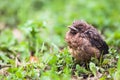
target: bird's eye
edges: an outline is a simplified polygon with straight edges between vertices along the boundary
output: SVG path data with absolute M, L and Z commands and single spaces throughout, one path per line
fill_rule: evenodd
M 83 29 L 80 27 L 78 27 L 79 32 L 81 30 Z

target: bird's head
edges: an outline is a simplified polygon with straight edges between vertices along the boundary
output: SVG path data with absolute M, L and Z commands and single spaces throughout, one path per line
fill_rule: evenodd
M 70 33 L 74 34 L 79 33 L 84 33 L 82 32 L 87 31 L 85 30 L 89 28 L 89 26 L 86 22 L 82 20 L 77 20 L 79 21 L 74 21 L 72 25 L 73 26 L 69 26 L 70 32 Z

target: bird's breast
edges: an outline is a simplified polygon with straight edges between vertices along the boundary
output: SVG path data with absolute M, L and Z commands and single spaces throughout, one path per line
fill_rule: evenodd
M 68 36 L 67 35 L 66 40 L 69 46 L 69 50 L 73 57 L 74 57 L 78 60 L 83 61 L 82 58 L 83 60 L 83 56 L 84 58 L 87 54 L 84 49 L 86 45 L 87 46 L 90 46 L 91 45 L 88 39 L 84 37 L 82 37 L 78 34 L 74 36 Z

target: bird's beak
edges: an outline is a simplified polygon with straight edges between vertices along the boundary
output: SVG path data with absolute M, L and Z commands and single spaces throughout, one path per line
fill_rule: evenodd
M 73 26 L 71 26 L 69 27 L 68 28 L 75 31 L 79 31 Z

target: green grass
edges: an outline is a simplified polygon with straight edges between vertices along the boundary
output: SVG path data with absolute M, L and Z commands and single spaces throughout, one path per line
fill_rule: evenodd
M 13 0 L 9 1 L 3 0 L 5 1 L 0 1 L 0 57 L 0 80 L 63 80 L 80 79 L 85 78 L 90 79 L 90 78 L 94 80 L 99 78 L 99 80 L 120 80 L 119 73 L 120 75 L 120 68 L 119 70 L 120 64 L 120 54 L 120 44 L 120 26 L 119 28 L 120 14 L 119 16 L 120 10 L 119 5 L 120 1 L 114 0 L 107 1 L 85 0 L 87 1 L 79 0 L 74 1 L 72 0 L 56 0 L 58 1 L 52 0 L 29 0 L 29 2 L 26 0 Z M 67 45 L 64 39 L 65 38 L 65 34 L 68 30 L 67 26 L 71 25 L 74 20 L 81 20 L 79 19 L 83 19 L 85 20 L 89 23 L 93 25 L 100 31 L 102 35 L 104 35 L 105 40 L 109 46 L 109 54 L 107 54 L 103 56 L 103 60 L 99 61 L 98 59 L 92 58 L 90 62 L 91 63 L 88 63 L 86 69 L 85 67 L 78 64 L 75 65 L 75 63 L 72 58 L 71 54 L 69 53 Z M 34 56 L 37 57 L 37 60 L 32 62 L 30 59 L 32 53 L 34 53 Z
M 44 79 L 48 80 L 52 80 L 53 79 L 58 80 L 62 79 L 62 80 L 66 79 L 68 80 L 75 77 L 77 78 L 81 78 L 81 79 L 86 76 L 88 77 L 86 78 L 98 78 L 102 80 L 109 79 L 114 79 L 114 74 L 116 77 L 119 73 L 119 62 L 117 63 L 119 56 L 118 51 L 113 48 L 110 47 L 109 54 L 103 56 L 103 61 L 101 62 L 94 58 L 92 58 L 90 63 L 88 63 L 88 68 L 79 65 L 75 65 L 75 63 L 72 59 L 72 57 L 69 52 L 67 46 L 66 47 L 62 46 L 61 47 L 54 43 L 52 42 L 54 41 L 50 40 L 52 36 L 49 36 L 49 30 L 47 33 L 47 29 L 45 25 L 41 22 L 35 21 L 31 21 L 33 22 L 28 22 L 21 26 L 16 29 L 12 29 L 7 28 L 1 32 L 1 34 L 0 39 L 1 37 L 0 44 L 1 44 L 0 49 L 0 58 L 1 68 L 0 73 L 1 71 L 1 76 L 0 78 L 5 80 L 8 79 L 8 80 L 13 79 L 22 79 L 20 80 L 27 79 L 39 79 L 44 80 Z M 37 62 L 30 62 L 29 57 L 30 59 L 31 52 L 34 52 L 36 57 L 38 58 Z M 18 34 L 18 31 L 22 37 L 16 37 L 15 34 Z M 43 35 L 44 34 L 48 37 L 44 37 Z M 55 36 L 53 36 L 53 37 L 57 37 Z M 117 65 L 118 63 L 118 67 Z

